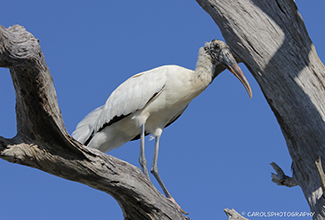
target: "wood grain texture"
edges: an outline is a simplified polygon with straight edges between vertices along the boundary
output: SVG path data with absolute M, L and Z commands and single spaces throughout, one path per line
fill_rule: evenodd
M 316 212 L 313 219 L 324 219 L 324 215 L 318 207 L 323 206 L 322 191 L 315 162 L 320 157 L 324 160 L 325 146 L 325 69 L 317 54 L 314 46 L 308 35 L 302 18 L 294 1 L 290 0 L 196 0 L 202 7 L 214 20 L 219 27 L 227 43 L 241 61 L 246 65 L 257 81 L 280 126 L 286 141 L 288 149 L 292 159 L 293 177 L 303 191 L 312 212 Z
M 9 67 L 16 94 L 17 134 L 13 139 L 0 138 L 0 158 L 12 162 L 33 167 L 66 179 L 79 182 L 112 195 L 117 201 L 122 209 L 125 219 L 181 219 L 185 218 L 177 207 L 157 190 L 138 168 L 126 162 L 96 150 L 86 148 L 69 136 L 65 128 L 58 104 L 55 90 L 49 70 L 45 62 L 38 40 L 21 26 L 16 25 L 7 29 L 0 25 L 0 67 Z

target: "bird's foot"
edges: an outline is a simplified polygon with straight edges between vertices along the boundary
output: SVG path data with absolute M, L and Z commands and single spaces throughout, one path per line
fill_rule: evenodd
M 186 212 L 178 205 L 178 204 L 173 197 L 169 198 L 168 199 L 174 203 L 180 210 L 183 214 L 188 215 L 190 214 Z M 184 218 L 188 219 L 190 218 L 186 217 Z

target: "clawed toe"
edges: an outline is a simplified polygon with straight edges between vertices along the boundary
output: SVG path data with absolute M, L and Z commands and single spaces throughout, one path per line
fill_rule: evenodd
M 180 210 L 183 214 L 188 215 L 190 214 L 186 212 L 178 205 L 178 204 L 175 200 L 175 199 L 171 197 L 172 198 L 167 198 L 174 203 Z M 190 218 L 186 217 L 184 218 L 188 219 Z

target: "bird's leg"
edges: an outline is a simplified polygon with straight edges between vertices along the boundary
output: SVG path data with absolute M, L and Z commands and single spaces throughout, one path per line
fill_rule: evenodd
M 145 157 L 145 123 L 142 125 L 141 126 L 140 143 L 140 149 L 139 162 L 143 172 L 148 180 L 150 180 L 150 179 L 147 167 L 147 161 Z
M 159 171 L 157 165 L 158 157 L 159 145 L 160 135 L 158 135 L 155 139 L 155 145 L 154 154 L 153 163 L 151 168 L 151 172 L 156 179 L 163 191 L 167 198 L 172 198 L 172 197 L 162 181 L 159 175 Z
M 158 156 L 159 147 L 160 135 L 157 135 L 155 139 L 155 145 L 154 154 L 153 163 L 151 168 L 151 172 L 156 179 L 163 191 L 166 197 L 170 200 L 175 204 L 177 205 L 177 206 L 181 211 L 183 213 L 187 215 L 189 214 L 183 210 L 177 203 L 173 197 L 171 195 L 165 186 L 161 179 L 159 175 L 159 171 L 157 166 Z

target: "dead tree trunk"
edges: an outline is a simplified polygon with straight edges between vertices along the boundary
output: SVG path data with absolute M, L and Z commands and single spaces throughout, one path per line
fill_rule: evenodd
M 284 135 L 292 159 L 293 177 L 289 178 L 283 174 L 274 179 L 279 184 L 286 184 L 291 186 L 297 184 L 301 187 L 310 207 L 311 212 L 315 212 L 313 219 L 324 219 L 325 215 L 323 191 L 319 176 L 325 175 L 318 171 L 314 163 L 319 157 L 325 162 L 325 68 L 319 59 L 313 44 L 307 33 L 304 23 L 293 0 L 197 0 L 204 10 L 209 13 L 219 27 L 227 43 L 241 61 L 246 65 L 257 81 L 264 95 L 275 115 Z
M 17 135 L 11 139 L 0 137 L 0 158 L 12 162 L 33 167 L 63 178 L 79 182 L 112 195 L 118 202 L 123 211 L 125 219 L 139 220 L 148 219 L 185 219 L 180 210 L 157 190 L 145 177 L 138 168 L 128 163 L 93 149 L 86 148 L 69 136 L 65 128 L 58 105 L 55 91 L 50 73 L 46 64 L 37 39 L 20 26 L 17 25 L 6 29 L 0 25 L 0 67 L 9 68 L 15 89 L 16 97 L 17 131 Z

